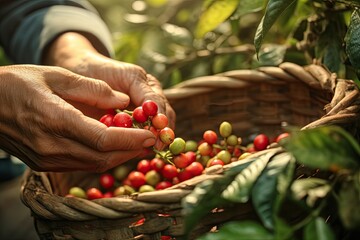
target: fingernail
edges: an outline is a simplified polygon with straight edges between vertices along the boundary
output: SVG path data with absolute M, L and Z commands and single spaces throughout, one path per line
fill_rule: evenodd
M 155 144 L 155 140 L 157 139 L 154 138 L 150 138 L 146 139 L 143 143 L 143 147 L 149 147 L 154 145 Z

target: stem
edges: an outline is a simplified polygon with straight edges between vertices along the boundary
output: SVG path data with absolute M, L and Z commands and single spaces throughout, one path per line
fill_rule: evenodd
M 166 161 L 171 164 L 174 165 L 174 164 L 171 160 L 173 156 L 171 152 L 169 150 L 165 151 L 160 151 L 154 148 L 153 149 L 153 150 L 161 159 Z
M 126 109 L 122 111 L 132 116 L 133 112 L 134 111 L 126 110 Z
M 294 232 L 300 229 L 304 226 L 308 224 L 310 221 L 319 216 L 321 211 L 325 204 L 323 203 L 326 201 L 323 201 L 318 208 L 313 211 L 304 219 L 298 223 L 296 224 L 292 227 L 293 231 L 291 232 Z

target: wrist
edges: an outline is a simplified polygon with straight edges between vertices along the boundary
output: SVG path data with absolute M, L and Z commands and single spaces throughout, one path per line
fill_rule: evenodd
M 74 32 L 65 32 L 56 38 L 48 47 L 44 52 L 43 59 L 43 63 L 47 65 L 58 66 L 66 68 L 72 71 L 77 72 L 74 67 L 82 66 L 85 61 L 89 56 L 93 55 L 106 55 L 108 54 L 104 47 L 98 40 L 93 37 Z

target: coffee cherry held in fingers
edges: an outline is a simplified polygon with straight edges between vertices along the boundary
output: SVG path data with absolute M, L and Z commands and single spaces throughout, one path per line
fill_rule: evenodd
M 131 128 L 133 123 L 130 115 L 124 112 L 120 112 L 115 115 L 113 120 L 114 126 L 127 128 Z
M 108 127 L 112 126 L 113 125 L 113 121 L 114 115 L 112 114 L 106 114 L 102 116 L 99 121 L 106 125 Z
M 154 115 L 151 120 L 152 126 L 153 126 L 157 129 L 162 129 L 168 126 L 168 120 L 167 116 L 161 113 L 157 113 L 159 114 Z
M 132 115 L 135 121 L 139 123 L 143 123 L 147 121 L 148 117 L 146 113 L 143 110 L 141 106 L 138 107 L 133 110 L 133 114 Z
M 159 133 L 159 137 L 162 142 L 167 145 L 168 145 L 173 142 L 175 138 L 175 134 L 173 130 L 171 128 L 167 127 L 166 127 L 162 129 L 161 129 Z
M 148 101 L 143 102 L 142 107 L 143 110 L 147 116 L 155 116 L 157 114 L 158 110 L 158 106 L 155 102 L 151 100 L 146 100 Z

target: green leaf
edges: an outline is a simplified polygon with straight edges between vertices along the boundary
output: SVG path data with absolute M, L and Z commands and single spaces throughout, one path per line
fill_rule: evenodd
M 336 239 L 334 234 L 330 228 L 330 226 L 326 224 L 326 223 L 323 218 L 319 217 L 318 217 L 314 219 L 307 225 L 306 226 L 304 230 L 304 240 L 314 240 L 312 239 L 321 240 L 334 240 Z
M 344 169 L 353 170 L 359 168 L 360 151 L 360 147 L 354 138 L 348 133 L 340 127 L 335 125 L 333 126 L 324 126 L 312 129 L 308 129 L 291 133 L 291 135 L 288 141 L 284 141 L 283 145 L 285 149 L 294 154 L 297 161 L 308 167 L 324 169 L 325 170 L 335 170 Z
M 190 232 L 197 224 L 201 219 L 210 213 L 212 209 L 219 206 L 226 201 L 219 194 L 232 180 L 232 176 L 226 176 L 220 179 L 214 180 L 207 180 L 202 182 L 196 186 L 192 192 L 185 197 L 182 201 L 183 212 L 185 215 L 185 235 L 189 234 Z
M 329 15 L 327 24 L 325 29 L 322 34 L 319 35 L 319 39 L 316 45 L 316 51 L 315 55 L 317 59 L 323 59 L 323 63 L 328 67 L 330 71 L 338 73 L 342 64 L 342 58 L 344 53 L 342 49 L 343 40 L 346 32 L 347 27 L 345 21 L 343 13 L 334 12 L 333 14 Z
M 247 14 L 260 11 L 261 10 L 265 7 L 264 2 L 263 0 L 240 0 L 236 11 L 236 15 L 239 17 L 240 17 Z
M 258 57 L 261 64 L 261 65 L 272 66 L 277 66 L 284 61 L 285 54 L 287 49 L 286 45 L 280 44 L 267 44 L 263 49 L 259 50 Z
M 261 225 L 255 222 L 251 221 L 244 221 L 240 222 L 229 222 L 225 224 L 220 228 L 218 232 L 214 233 L 209 233 L 197 239 L 200 240 L 237 240 L 241 239 L 252 240 L 275 240 L 273 234 L 268 231 Z
M 289 162 L 284 170 L 278 177 L 278 181 L 277 185 L 278 193 L 275 197 L 274 207 L 274 215 L 275 231 L 276 239 L 286 239 L 291 240 L 290 236 L 293 236 L 294 229 L 288 224 L 285 221 L 279 214 L 282 210 L 283 206 L 284 206 L 287 195 L 288 191 L 291 186 L 292 182 L 294 178 L 294 174 L 296 166 L 296 162 L 294 158 L 291 158 Z
M 257 179 L 260 175 L 272 156 L 277 152 L 271 151 L 265 153 L 252 162 L 248 167 L 241 171 L 222 193 L 222 197 L 230 201 L 243 203 L 248 201 L 251 189 Z
M 233 176 L 239 174 L 242 170 L 246 168 L 253 162 L 258 158 L 256 157 L 251 157 L 251 156 L 247 158 L 237 162 L 235 163 L 237 164 L 226 170 L 225 175 L 231 175 Z
M 322 55 L 324 65 L 328 67 L 331 72 L 338 72 L 340 68 L 341 60 L 341 41 L 336 30 L 336 24 L 333 22 L 329 24 L 324 32 L 324 33 L 319 36 L 319 43 L 317 44 L 317 48 L 319 48 L 318 59 Z
M 261 47 L 263 40 L 270 29 L 280 15 L 292 4 L 297 0 L 269 0 L 268 4 L 266 8 L 264 16 L 262 18 L 260 23 L 257 28 L 255 37 L 254 42 L 255 47 L 257 54 L 258 52 Z
M 254 208 L 266 228 L 270 229 L 274 228 L 274 221 L 273 217 L 274 211 L 274 203 L 276 199 L 276 195 L 278 194 L 277 187 L 278 180 L 278 176 L 283 173 L 288 164 L 294 157 L 290 154 L 286 152 L 274 156 L 257 180 L 252 190 L 251 195 Z
M 280 239 L 284 239 L 288 240 L 297 239 L 292 237 L 294 233 L 294 229 L 286 222 L 282 218 L 276 217 L 275 220 L 275 239 L 279 240 Z
M 360 10 L 354 10 L 351 16 L 350 24 L 349 25 L 346 38 L 345 37 L 346 47 L 346 52 L 353 67 L 354 67 L 358 70 L 360 70 L 360 44 L 359 40 L 360 36 Z
M 339 215 L 342 222 L 345 227 L 349 229 L 360 229 L 360 209 L 359 205 L 360 201 L 360 171 L 357 171 L 351 178 L 351 180 L 342 182 L 340 189 L 338 201 L 339 211 Z
M 294 181 L 291 187 L 292 192 L 295 198 L 299 200 L 304 199 L 302 198 L 307 197 L 306 201 L 309 206 L 313 207 L 315 203 L 319 198 L 323 198 L 330 192 L 331 188 L 331 187 L 328 181 L 326 180 L 312 177 L 312 178 L 303 179 L 299 179 Z
M 239 0 L 214 0 L 201 15 L 198 23 L 197 24 L 195 31 L 195 36 L 196 38 L 200 38 L 204 36 L 207 32 L 211 31 L 233 14 L 233 13 L 236 9 L 239 3 Z

